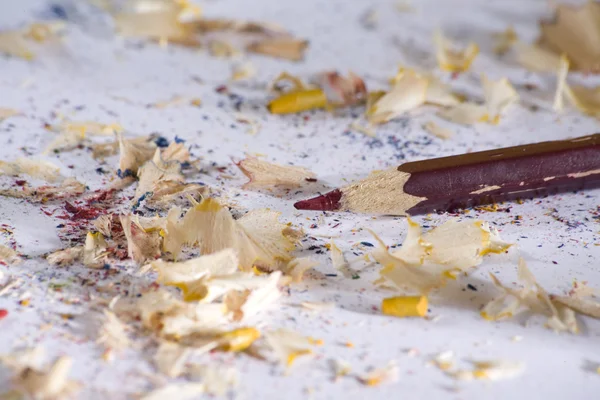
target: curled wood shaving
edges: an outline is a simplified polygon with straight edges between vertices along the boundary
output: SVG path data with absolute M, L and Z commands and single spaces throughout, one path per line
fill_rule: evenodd
M 423 234 L 419 225 L 408 218 L 409 227 L 408 234 L 400 250 L 390 253 L 384 243 L 375 235 L 380 247 L 372 255 L 384 267 L 380 272 L 382 277 L 399 288 L 406 288 L 425 294 L 435 288 L 442 286 L 447 279 L 455 279 L 458 273 L 466 273 L 472 268 L 482 263 L 484 256 L 491 253 L 502 253 L 509 248 L 510 244 L 502 241 L 496 231 L 483 221 L 463 221 L 451 220 Z
M 291 282 L 297 283 L 302 281 L 305 272 L 315 267 L 319 263 L 308 257 L 298 257 L 300 258 L 295 258 L 289 262 L 286 266 L 281 269 L 287 277 L 291 278 Z
M 370 123 L 375 124 L 379 124 L 384 123 L 418 107 L 424 104 L 426 99 L 428 80 L 413 71 L 406 71 L 401 78 L 397 80 L 391 91 L 379 98 L 371 107 L 367 109 L 366 115 Z
M 299 304 L 302 306 L 302 307 L 312 311 L 321 311 L 330 310 L 336 307 L 334 303 L 322 302 L 314 302 L 306 301 Z
M 427 80 L 427 87 L 425 103 L 440 106 L 454 106 L 460 104 L 458 96 L 454 94 L 450 86 L 441 82 L 439 78 L 438 78 L 430 72 L 412 69 L 401 66 L 396 75 L 391 80 L 392 85 L 394 85 L 401 81 L 405 74 L 409 73 L 416 74 Z
M 590 1 L 579 7 L 575 7 L 565 4 L 559 4 L 556 8 L 556 12 L 553 20 L 540 22 L 541 35 L 539 41 L 542 46 L 551 50 L 558 55 L 565 54 L 572 63 L 574 69 L 586 72 L 600 72 L 600 50 L 597 45 L 600 41 L 600 4 Z
M 59 181 L 62 177 L 60 174 L 60 168 L 54 164 L 50 162 L 42 160 L 36 160 L 28 158 L 19 158 L 11 162 L 0 161 L 0 174 L 13 175 L 27 175 L 36 178 L 42 179 L 52 183 Z
M 33 398 L 43 400 L 59 400 L 70 396 L 79 390 L 80 385 L 77 383 L 68 379 L 69 370 L 71 369 L 72 361 L 70 357 L 62 356 L 57 359 L 47 370 L 41 370 L 25 365 L 20 368 L 13 380 L 15 386 L 18 391 Z
M 303 60 L 305 52 L 309 43 L 305 40 L 288 37 L 278 37 L 276 38 L 268 38 L 250 44 L 245 48 L 248 52 L 271 56 L 273 57 L 285 59 L 293 61 L 299 61 Z
M 281 271 L 275 271 L 265 278 L 261 279 L 256 283 L 253 282 L 251 289 L 237 290 L 233 290 L 228 292 L 224 300 L 226 311 L 234 321 L 241 321 L 257 314 L 265 309 L 276 301 L 280 296 L 278 285 L 281 278 Z M 240 285 L 242 289 L 245 285 Z M 253 286 L 257 284 L 261 286 Z
M 146 230 L 140 227 L 138 224 L 132 223 L 132 215 L 123 215 L 119 217 L 125 236 L 127 240 L 128 252 L 129 257 L 139 264 L 143 263 L 147 260 L 152 260 L 160 257 L 162 240 L 159 230 L 153 229 Z
M 360 380 L 358 381 L 367 386 L 377 386 L 381 384 L 388 383 L 392 383 L 398 380 L 399 370 L 398 366 L 394 361 L 390 361 L 386 366 L 380 368 L 376 368 L 361 376 L 356 377 Z
M 427 121 L 423 126 L 424 129 L 435 136 L 442 139 L 447 139 L 451 138 L 454 134 L 454 132 L 446 128 L 442 127 L 436 123 L 432 121 Z
M 350 279 L 355 279 L 359 277 L 358 272 L 350 267 L 342 252 L 333 241 L 330 244 L 331 259 L 334 269 L 342 273 L 345 278 Z
M 232 69 L 231 76 L 230 80 L 234 82 L 237 81 L 246 80 L 251 78 L 255 76 L 257 71 L 255 66 L 250 62 L 245 62 L 241 63 L 233 64 Z
M 185 369 L 185 364 L 191 354 L 191 349 L 173 342 L 166 341 L 162 340 L 155 354 L 153 359 L 155 367 L 161 372 L 172 378 L 177 377 L 184 373 Z
M 119 166 L 120 176 L 125 177 L 131 175 L 135 176 L 138 172 L 139 169 L 146 161 L 151 160 L 155 153 L 156 147 L 154 143 L 149 143 L 145 141 L 141 141 L 125 140 L 122 134 L 118 133 L 117 137 L 119 144 L 120 159 L 119 160 Z
M 147 293 L 137 300 L 130 312 L 141 319 L 143 325 L 163 337 L 183 338 L 189 335 L 196 334 L 209 336 L 213 342 L 221 330 L 228 321 L 224 313 L 222 304 L 209 304 L 187 303 L 175 298 L 168 292 L 164 290 L 159 290 L 154 292 Z M 208 340 L 202 343 L 207 344 Z
M 251 270 L 253 266 L 260 266 L 270 270 L 280 269 L 293 258 L 290 254 L 299 238 L 299 233 L 288 226 L 278 221 L 279 213 L 269 210 L 254 210 L 235 221 L 229 211 L 213 199 L 205 199 L 187 212 L 184 217 L 180 219 L 181 210 L 172 209 L 167 217 L 165 228 L 165 240 L 164 249 L 176 257 L 184 244 L 198 244 L 203 254 L 210 254 L 227 248 L 231 248 L 237 251 L 241 269 L 247 271 Z
M 440 111 L 438 115 L 445 119 L 459 124 L 470 125 L 479 122 L 487 122 L 491 124 L 497 124 L 506 108 L 512 104 L 518 102 L 519 98 L 518 94 L 510 82 L 505 77 L 496 81 L 489 80 L 485 75 L 482 75 L 482 84 L 485 100 L 483 105 L 472 103 L 462 103 L 448 109 Z
M 83 246 L 77 246 L 75 247 L 69 248 L 56 251 L 46 256 L 46 260 L 52 265 L 65 266 L 71 265 L 80 259 L 83 255 Z
M 226 366 L 200 365 L 193 365 L 190 369 L 189 374 L 193 379 L 201 381 L 205 386 L 206 392 L 207 393 L 213 396 L 224 396 L 231 390 L 235 388 L 239 385 L 239 376 L 238 372 L 234 367 Z
M 31 25 L 23 29 L 0 32 L 0 53 L 22 58 L 26 60 L 31 60 L 35 58 L 35 54 L 32 48 L 39 48 L 41 44 L 52 40 L 56 40 L 65 28 L 65 24 L 60 22 L 38 23 L 31 24 Z
M 153 159 L 145 162 L 137 171 L 139 182 L 134 195 L 134 204 L 140 201 L 143 195 L 145 199 L 158 198 L 165 194 L 172 194 L 174 187 L 180 189 L 186 188 L 184 184 L 185 179 L 181 171 L 181 164 L 178 160 L 168 161 L 163 160 L 159 149 L 156 149 Z
M 211 55 L 216 57 L 227 58 L 238 57 L 241 53 L 237 48 L 227 41 L 214 39 L 210 41 L 208 46 Z
M 2 261 L 8 263 L 9 265 L 13 263 L 17 263 L 20 261 L 20 257 L 18 256 L 17 252 L 10 248 L 6 246 L 2 245 L 0 245 L 0 261 Z
M 313 354 L 311 347 L 312 347 L 314 340 L 308 337 L 303 336 L 291 330 L 281 328 L 276 330 L 267 332 L 265 335 L 266 342 L 272 349 L 277 358 L 278 362 L 287 367 L 290 367 L 299 356 L 309 356 Z
M 316 175 L 306 168 L 295 166 L 287 166 L 266 162 L 254 157 L 249 157 L 240 161 L 235 165 L 251 180 L 242 186 L 245 189 L 251 189 L 275 187 L 277 186 L 291 188 L 299 187 L 306 184 L 311 181 L 316 179 Z
M 518 42 L 514 45 L 515 49 L 517 62 L 528 70 L 536 72 L 555 72 L 559 66 L 560 60 L 560 55 L 557 54 L 536 44 L 529 44 L 521 42 Z
M 518 41 L 518 36 L 513 27 L 509 26 L 505 31 L 499 33 L 495 33 L 493 36 L 495 41 L 494 49 L 494 53 L 499 54 L 497 55 L 502 55 L 509 51 L 512 46 Z
M 150 10 L 146 12 L 126 12 L 114 15 L 115 26 L 119 34 L 126 37 L 132 37 L 145 38 L 165 42 L 170 41 L 179 44 L 192 47 L 196 47 L 200 46 L 200 42 L 194 35 L 194 27 L 181 21 L 181 16 L 185 9 L 182 5 L 172 1 L 172 6 L 161 10 Z
M 106 257 L 108 253 L 106 250 L 108 246 L 103 236 L 100 232 L 93 233 L 91 232 L 87 232 L 85 244 L 83 250 L 83 262 L 87 267 L 94 268 L 100 268 L 104 266 Z
M 285 92 L 292 92 L 305 91 L 311 88 L 306 84 L 298 77 L 293 75 L 286 72 L 281 72 L 268 86 L 268 91 L 274 93 L 281 94 Z M 287 85 L 281 85 L 282 83 Z M 287 87 L 287 89 L 284 88 Z
M 21 113 L 15 109 L 7 108 L 0 107 L 0 122 L 11 117 L 21 115 Z
M 519 98 L 518 94 L 506 77 L 496 81 L 489 80 L 485 75 L 482 75 L 482 82 L 487 112 L 486 116 L 488 121 L 493 124 L 497 124 L 503 111 L 512 104 L 518 102 Z
M 463 51 L 458 51 L 454 50 L 454 45 L 446 38 L 441 30 L 435 30 L 433 38 L 436 49 L 436 59 L 441 70 L 453 72 L 464 72 L 468 70 L 479 52 L 478 44 L 470 43 Z
M 162 400 L 167 399 L 188 400 L 196 399 L 205 392 L 203 384 L 195 383 L 172 383 L 152 391 L 141 397 L 141 400 Z
M 3 196 L 17 198 L 25 198 L 32 202 L 45 202 L 51 200 L 65 199 L 79 195 L 85 192 L 86 188 L 86 185 L 72 178 L 67 178 L 59 186 L 52 186 L 48 185 L 36 187 L 30 187 L 26 184 L 20 189 L 0 189 L 0 196 Z
M 543 287 L 537 283 L 536 279 L 527 267 L 525 261 L 521 258 L 519 261 L 519 279 L 525 286 L 521 289 L 515 289 L 504 286 L 494 275 L 490 274 L 495 286 L 501 290 L 502 294 L 491 301 L 482 309 L 481 316 L 485 319 L 494 321 L 505 318 L 509 318 L 525 309 L 529 310 L 535 314 L 540 314 L 547 317 L 546 327 L 558 331 L 569 331 L 572 333 L 579 333 L 579 327 L 573 310 L 567 304 L 553 300 Z
M 561 56 L 557 76 L 557 88 L 555 94 L 553 107 L 555 111 L 562 111 L 563 107 L 563 98 L 566 97 L 569 102 L 576 108 L 582 112 L 589 115 L 596 116 L 600 115 L 600 86 L 593 87 L 581 86 L 571 86 L 566 81 L 570 65 L 566 57 Z
M 130 347 L 131 343 L 127 333 L 127 328 L 112 311 L 104 310 L 103 313 L 103 322 L 99 332 L 97 342 L 105 347 L 105 355 L 109 356 L 113 354 L 113 352 L 120 352 Z
M 318 74 L 317 79 L 319 85 L 325 93 L 329 105 L 334 106 L 346 106 L 364 103 L 367 99 L 367 88 L 362 78 L 349 71 L 347 78 L 335 71 Z
M 110 237 L 112 234 L 112 218 L 113 218 L 112 214 L 108 215 L 102 215 L 97 218 L 93 220 L 93 224 L 97 231 L 98 231 L 103 235 L 106 237 Z
M 518 362 L 505 360 L 487 360 L 485 361 L 471 361 L 473 368 L 469 370 L 462 369 L 445 371 L 446 375 L 458 380 L 466 381 L 475 379 L 495 381 L 514 378 L 522 374 L 526 366 L 522 362 Z

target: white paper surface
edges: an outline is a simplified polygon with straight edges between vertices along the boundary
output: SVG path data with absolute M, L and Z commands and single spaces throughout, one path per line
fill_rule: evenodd
M 198 180 L 220 188 L 243 209 L 268 207 L 282 212 L 282 219 L 302 227 L 308 235 L 298 255 L 310 255 L 320 261 L 319 272 L 335 274 L 325 247 L 333 236 L 353 267 L 361 270 L 361 279 L 349 280 L 341 276 L 307 280 L 293 287 L 261 323 L 261 327 L 285 327 L 325 341 L 315 351 L 317 358 L 296 364 L 286 376 L 280 368 L 246 356 L 211 355 L 203 361 L 224 362 L 238 367 L 241 383 L 232 398 L 246 399 L 285 398 L 289 399 L 364 398 L 464 399 L 593 398 L 600 388 L 600 377 L 590 366 L 600 362 L 599 341 L 600 323 L 583 317 L 584 332 L 580 335 L 556 334 L 543 327 L 543 319 L 534 319 L 525 326 L 523 318 L 494 323 L 481 319 L 479 309 L 497 293 L 488 276 L 491 271 L 507 284 L 516 281 L 517 256 L 523 256 L 540 282 L 551 292 L 563 293 L 575 279 L 600 288 L 599 191 L 561 195 L 508 206 L 511 212 L 471 212 L 458 217 L 484 219 L 499 229 L 504 240 L 517 244 L 508 254 L 488 257 L 476 273 L 430 299 L 431 319 L 397 319 L 380 315 L 380 301 L 393 293 L 373 286 L 379 266 L 365 263 L 363 256 L 370 248 L 360 242 L 375 243 L 366 228 L 376 231 L 389 245 L 402 243 L 407 223 L 401 218 L 295 211 L 293 202 L 367 175 L 370 171 L 425 158 L 546 140 L 581 136 L 598 131 L 598 122 L 571 110 L 560 116 L 550 111 L 555 77 L 525 72 L 508 56 L 499 60 L 492 52 L 491 33 L 506 29 L 510 23 L 526 41 L 535 38 L 538 18 L 550 14 L 547 1 L 414 0 L 412 13 L 398 13 L 394 1 L 303 0 L 299 1 L 211 0 L 202 5 L 207 16 L 276 22 L 311 42 L 305 62 L 295 63 L 258 56 L 247 56 L 259 73 L 249 83 L 228 84 L 232 60 L 215 58 L 203 51 L 143 45 L 95 34 L 92 28 L 70 26 L 64 46 L 39 55 L 33 63 L 0 56 L 0 107 L 16 108 L 25 114 L 0 123 L 0 160 L 40 153 L 54 137 L 42 126 L 64 116 L 73 120 L 121 124 L 129 135 L 157 133 L 172 141 L 176 135 L 191 145 L 205 172 Z M 102 271 L 52 267 L 37 256 L 68 245 L 59 238 L 61 220 L 43 213 L 62 205 L 32 205 L 23 200 L 0 198 L 1 243 L 16 242 L 18 251 L 33 258 L 17 266 L 0 266 L 0 272 L 21 279 L 21 287 L 0 298 L 0 307 L 10 312 L 0 323 L 1 354 L 20 347 L 42 345 L 50 356 L 67 354 L 76 359 L 71 377 L 86 384 L 78 399 L 130 398 L 151 388 L 144 374 L 150 370 L 150 354 L 132 348 L 110 364 L 103 361 L 91 326 L 87 322 L 89 297 L 93 292 L 72 275 L 89 273 L 90 279 L 105 279 Z M 264 106 L 268 98 L 264 86 L 282 71 L 308 76 L 324 70 L 352 71 L 364 77 L 370 89 L 385 88 L 399 65 L 434 67 L 431 33 L 438 26 L 463 45 L 474 39 L 482 48 L 470 71 L 456 78 L 451 84 L 471 96 L 482 96 L 478 78 L 482 72 L 494 79 L 506 76 L 517 86 L 523 102 L 511 108 L 499 125 L 457 126 L 445 123 L 456 135 L 445 141 L 431 136 L 420 126 L 434 117 L 435 109 L 425 108 L 377 128 L 376 140 L 348 130 L 348 126 L 362 110 L 319 111 L 287 116 L 269 115 Z M 231 161 L 257 152 L 270 161 L 308 167 L 319 176 L 319 183 L 306 190 L 278 196 L 239 189 L 247 180 Z M 452 349 L 464 368 L 468 359 L 508 359 L 526 363 L 522 376 L 502 382 L 455 382 L 427 363 L 434 354 Z M 105 165 L 94 161 L 85 149 L 47 157 L 63 168 L 64 173 L 85 182 L 93 190 L 105 186 L 109 176 L 96 173 L 99 166 L 110 172 L 117 168 L 117 157 L 108 158 Z M 400 368 L 399 381 L 392 384 L 366 388 L 350 376 L 334 384 L 328 364 L 333 357 L 348 361 L 357 375 L 395 359 Z M 44 1 L 0 1 L 0 29 L 9 29 L 34 21 L 45 11 Z M 260 121 L 261 129 L 254 137 L 233 117 L 235 98 L 214 91 L 222 83 L 242 99 L 240 112 Z M 167 100 L 176 95 L 203 100 L 201 108 L 182 105 L 157 110 L 144 105 Z M 334 302 L 337 308 L 316 313 L 297 306 L 304 301 Z M 379 18 L 374 30 L 365 30 L 358 21 L 371 9 Z M 415 218 L 432 227 L 450 218 L 446 215 Z M 9 389 L 10 372 L 0 368 L 0 389 Z M 137 280 L 123 268 L 118 278 L 124 282 Z M 534 91 L 521 88 L 525 82 L 538 86 Z M 48 287 L 66 282 L 60 292 Z M 123 293 L 138 286 L 123 284 Z M 18 304 L 24 298 L 30 299 L 29 307 Z M 2 178 L 2 184 L 12 184 L 14 178 Z M 466 289 L 470 282 L 478 291 Z

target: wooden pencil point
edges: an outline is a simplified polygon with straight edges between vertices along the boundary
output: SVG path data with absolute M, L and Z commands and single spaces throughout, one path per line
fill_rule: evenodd
M 572 191 L 585 190 L 600 187 L 600 133 L 588 136 L 565 140 L 544 142 L 406 163 L 394 168 L 374 174 L 358 182 L 311 199 L 300 201 L 294 204 L 296 210 L 347 211 L 373 214 L 412 215 L 433 212 L 441 212 L 500 202 L 531 198 Z

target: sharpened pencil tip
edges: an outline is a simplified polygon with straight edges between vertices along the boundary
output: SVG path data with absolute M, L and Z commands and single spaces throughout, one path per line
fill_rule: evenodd
M 334 211 L 339 210 L 340 204 L 340 200 L 343 194 L 340 190 L 337 189 L 330 192 L 320 196 L 313 198 L 299 201 L 294 204 L 294 207 L 299 210 L 305 210 L 328 211 Z

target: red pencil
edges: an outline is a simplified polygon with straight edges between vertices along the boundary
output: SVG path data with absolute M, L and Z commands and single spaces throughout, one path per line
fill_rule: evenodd
M 600 133 L 589 136 L 560 141 L 551 141 L 407 163 L 395 168 L 374 174 L 358 182 L 314 198 L 297 202 L 293 205 L 300 210 L 346 211 L 377 214 L 412 215 L 430 212 L 451 211 L 456 209 L 511 200 L 545 196 L 549 194 L 600 187 Z

